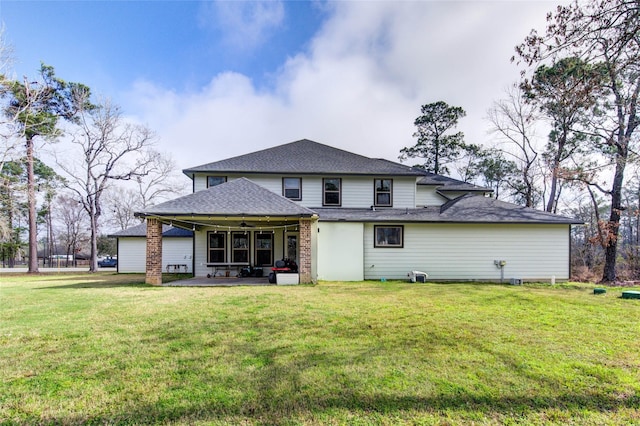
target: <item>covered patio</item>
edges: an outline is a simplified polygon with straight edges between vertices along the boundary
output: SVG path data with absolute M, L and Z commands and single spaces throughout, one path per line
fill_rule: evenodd
M 242 277 L 234 278 L 194 277 L 192 278 L 182 279 L 163 284 L 163 286 L 172 287 L 224 287 L 247 286 L 275 286 L 276 284 L 270 284 L 267 277 Z
M 190 267 L 196 278 L 221 280 L 255 278 L 257 282 L 268 281 L 267 277 L 278 260 L 287 259 L 296 263 L 299 283 L 315 283 L 316 276 L 313 259 L 316 243 L 315 233 L 318 216 L 315 212 L 284 197 L 255 184 L 246 178 L 241 178 L 157 205 L 135 215 L 146 218 L 147 227 L 146 240 L 146 283 L 154 285 L 162 285 L 162 225 L 167 224 L 175 227 L 192 230 L 194 234 L 193 256 Z

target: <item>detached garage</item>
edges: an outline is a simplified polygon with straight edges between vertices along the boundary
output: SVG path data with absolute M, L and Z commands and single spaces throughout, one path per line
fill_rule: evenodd
M 163 225 L 162 242 L 162 271 L 167 272 L 182 272 L 193 273 L 193 231 L 174 227 L 167 225 Z M 117 238 L 118 273 L 144 273 L 146 269 L 146 223 L 109 235 L 109 237 Z

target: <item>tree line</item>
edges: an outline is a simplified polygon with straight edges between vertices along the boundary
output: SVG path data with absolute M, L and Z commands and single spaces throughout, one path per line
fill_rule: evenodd
M 175 168 L 170 157 L 155 150 L 156 137 L 148 127 L 126 119 L 120 108 L 107 99 L 96 99 L 89 88 L 81 83 L 67 82 L 56 76 L 53 67 L 42 64 L 35 78 L 11 79 L 4 73 L 0 74 L 0 94 L 4 119 L 0 124 L 0 207 L 0 255 L 4 264 L 12 267 L 17 259 L 27 257 L 29 273 L 39 272 L 38 258 L 64 255 L 65 260 L 74 259 L 79 251 L 88 252 L 90 272 L 96 271 L 99 252 L 113 252 L 112 248 L 99 249 L 99 242 L 106 246 L 101 230 L 108 219 L 121 230 L 131 226 L 136 222 L 132 212 L 143 208 L 167 195 L 182 192 L 183 186 L 171 178 Z M 54 166 L 46 165 L 41 157 L 46 153 Z M 126 187 L 117 184 L 124 182 L 131 183 Z
M 590 0 L 559 7 L 548 15 L 544 32 L 534 30 L 516 47 L 512 61 L 522 69 L 521 77 L 486 114 L 492 129 L 490 140 L 469 144 L 456 128 L 466 111 L 441 101 L 423 105 L 415 122 L 416 145 L 401 149 L 400 160 L 419 159 L 417 166 L 437 174 L 454 174 L 463 180 L 491 188 L 496 198 L 581 219 L 587 224 L 572 229 L 572 262 L 576 273 L 608 282 L 640 278 L 640 174 L 637 161 L 638 97 L 640 93 L 640 3 L 636 0 Z M 95 98 L 87 86 L 58 79 L 52 67 L 43 64 L 36 78 L 10 79 L 6 69 L 0 71 L 0 96 L 4 120 L 0 124 L 0 206 L 0 254 L 11 259 L 27 245 L 30 272 L 38 271 L 38 234 L 51 244 L 56 233 L 68 252 L 74 253 L 81 244 L 90 252 L 90 270 L 96 270 L 100 229 L 107 218 L 121 230 L 138 223 L 131 213 L 183 189 L 169 178 L 175 168 L 169 156 L 154 150 L 155 136 L 149 128 L 125 119 L 120 108 L 108 100 Z M 54 152 L 53 165 L 42 162 L 40 149 Z M 0 66 L 7 65 L 4 45 L 0 42 Z M 27 244 L 21 237 L 27 232 Z
M 484 145 L 465 143 L 462 132 L 452 133 L 465 112 L 442 101 L 422 106 L 421 115 L 415 120 L 417 145 L 402 149 L 400 159 L 421 158 L 419 166 L 435 173 L 448 172 L 452 166 L 462 179 L 491 187 L 496 197 L 554 213 L 561 213 L 581 219 L 587 225 L 574 228 L 572 235 L 574 268 L 590 279 L 596 274 L 605 282 L 640 278 L 640 173 L 638 169 L 638 97 L 640 92 L 640 4 L 637 0 L 592 0 L 559 7 L 547 15 L 547 26 L 543 34 L 534 30 L 517 46 L 512 61 L 523 67 L 520 81 L 514 84 L 503 99 L 495 102 L 488 115 L 493 131 L 493 139 Z M 541 128 L 549 129 L 544 139 L 535 133 Z

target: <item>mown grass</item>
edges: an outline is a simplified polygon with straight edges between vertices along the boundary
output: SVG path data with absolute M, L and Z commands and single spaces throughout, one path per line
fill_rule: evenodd
M 0 276 L 0 421 L 4 424 L 533 424 L 640 424 L 640 301 L 619 299 L 621 289 L 609 289 L 606 295 L 595 296 L 589 286 L 508 286 L 484 284 L 410 284 L 398 282 L 322 283 L 316 286 L 207 288 L 152 287 L 144 285 L 142 275 L 78 274 L 74 275 Z

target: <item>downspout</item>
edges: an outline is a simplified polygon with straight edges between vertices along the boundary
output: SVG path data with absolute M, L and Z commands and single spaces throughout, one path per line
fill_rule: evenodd
M 196 263 L 195 261 L 196 257 L 196 236 L 195 231 L 191 231 L 193 232 L 192 241 L 192 254 L 191 258 L 192 262 L 192 276 L 196 278 L 196 273 L 195 269 Z

